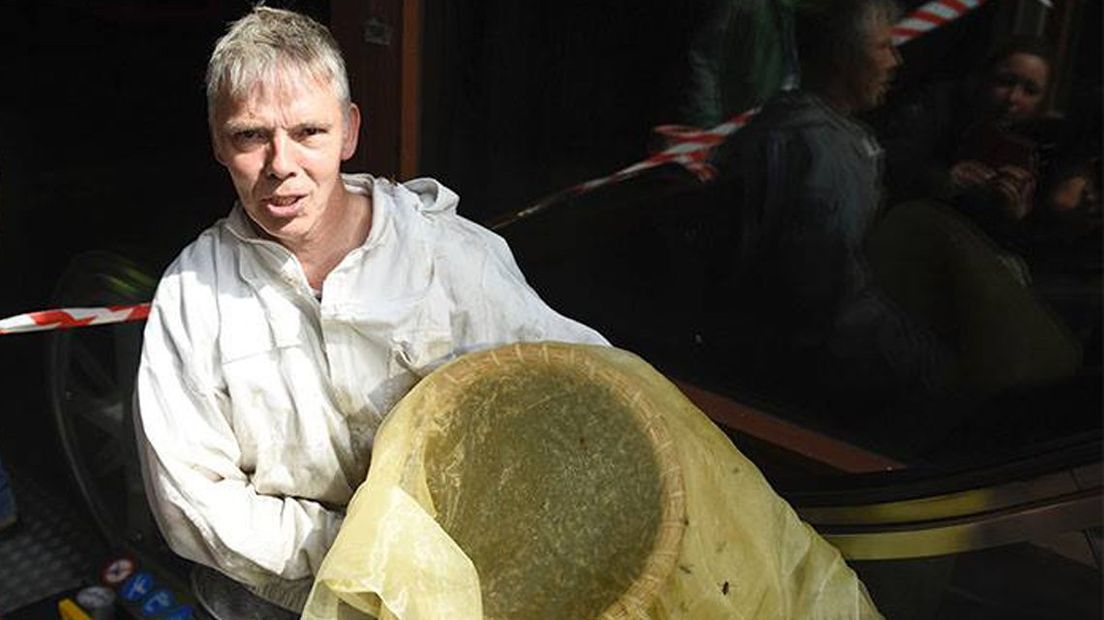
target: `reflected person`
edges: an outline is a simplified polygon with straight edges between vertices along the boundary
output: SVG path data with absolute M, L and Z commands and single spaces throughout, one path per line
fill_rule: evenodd
M 793 16 L 796 0 L 708 0 L 704 5 L 704 15 L 694 29 L 687 52 L 687 85 L 679 110 L 680 122 L 700 128 L 709 128 L 760 105 L 781 89 L 793 87 L 797 70 L 792 45 Z
M 760 389 L 790 402 L 866 428 L 886 411 L 900 412 L 943 393 L 947 379 L 948 354 L 935 336 L 904 314 L 874 286 L 864 252 L 864 241 L 880 214 L 882 150 L 872 133 L 853 116 L 882 104 L 901 59 L 889 32 L 900 11 L 891 0 L 828 0 L 799 8 L 795 16 L 795 38 L 801 70 L 802 88 L 776 95 L 742 132 L 724 146 L 719 161 L 730 189 L 730 206 L 740 212 L 735 256 L 728 257 L 738 301 L 721 329 L 731 351 L 751 360 L 750 377 Z
M 972 215 L 993 216 L 1012 221 L 1022 220 L 1031 209 L 1043 154 L 1041 145 L 1049 140 L 1039 133 L 1047 126 L 1042 121 L 1045 100 L 1053 80 L 1053 56 L 1049 45 L 1039 38 L 1018 36 L 1000 42 L 975 75 L 959 81 L 933 81 L 906 95 L 889 111 L 882 134 L 887 153 L 889 189 L 895 202 L 919 198 L 932 198 L 959 203 L 961 210 Z

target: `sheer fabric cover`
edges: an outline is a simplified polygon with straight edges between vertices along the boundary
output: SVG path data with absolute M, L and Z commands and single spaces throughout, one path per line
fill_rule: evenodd
M 881 618 L 858 579 L 834 549 L 803 522 L 720 430 L 655 369 L 628 352 L 607 347 L 529 342 L 463 356 L 424 378 L 390 413 L 377 435 L 368 476 L 350 503 L 346 519 L 319 572 L 303 617 L 314 620 L 342 618 L 458 619 L 598 618 L 701 619 L 722 618 Z

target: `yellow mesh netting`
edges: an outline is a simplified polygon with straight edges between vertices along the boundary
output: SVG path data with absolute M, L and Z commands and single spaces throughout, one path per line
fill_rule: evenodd
M 552 343 L 516 344 L 462 357 L 426 377 L 392 410 L 377 436 L 369 475 L 349 505 L 346 520 L 318 575 L 303 617 L 313 619 L 380 617 L 406 620 L 572 618 L 586 619 L 643 618 L 879 618 L 862 585 L 834 549 L 806 526 L 719 430 L 665 378 L 634 355 L 612 348 Z

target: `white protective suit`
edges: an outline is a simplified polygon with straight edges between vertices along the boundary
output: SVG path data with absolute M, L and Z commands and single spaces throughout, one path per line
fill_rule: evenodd
M 400 185 L 362 175 L 344 177 L 349 190 L 371 195 L 374 209 L 369 237 L 325 278 L 321 302 L 313 295 L 297 259 L 284 246 L 258 237 L 240 205 L 189 245 L 166 271 L 158 287 L 146 328 L 136 393 L 136 427 L 148 497 L 160 527 L 175 553 L 230 574 L 267 598 L 279 601 L 293 579 L 308 585 L 342 524 L 344 507 L 365 477 L 375 431 L 391 407 L 426 373 L 457 354 L 509 342 L 547 340 L 606 344 L 600 334 L 551 310 L 526 283 L 503 239 L 456 214 L 457 195 L 435 181 L 423 178 Z

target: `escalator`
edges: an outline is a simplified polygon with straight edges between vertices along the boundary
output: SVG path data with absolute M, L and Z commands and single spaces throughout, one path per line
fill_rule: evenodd
M 511 220 L 498 230 L 510 243 L 532 286 L 554 307 L 599 329 L 616 345 L 638 353 L 669 376 L 751 458 L 804 519 L 841 551 L 864 579 L 880 607 L 892 618 L 967 617 L 1033 618 L 1100 617 L 1101 445 L 1101 364 L 1090 355 L 1076 376 L 1056 384 L 1010 390 L 970 404 L 960 424 L 920 454 L 899 454 L 884 433 L 867 433 L 861 425 L 837 424 L 833 416 L 762 389 L 742 376 L 750 364 L 734 350 L 718 356 L 709 346 L 709 326 L 740 298 L 711 292 L 716 266 L 701 258 L 719 241 L 717 229 L 733 224 L 716 187 L 704 186 L 674 166 L 587 195 L 576 197 L 532 217 Z

